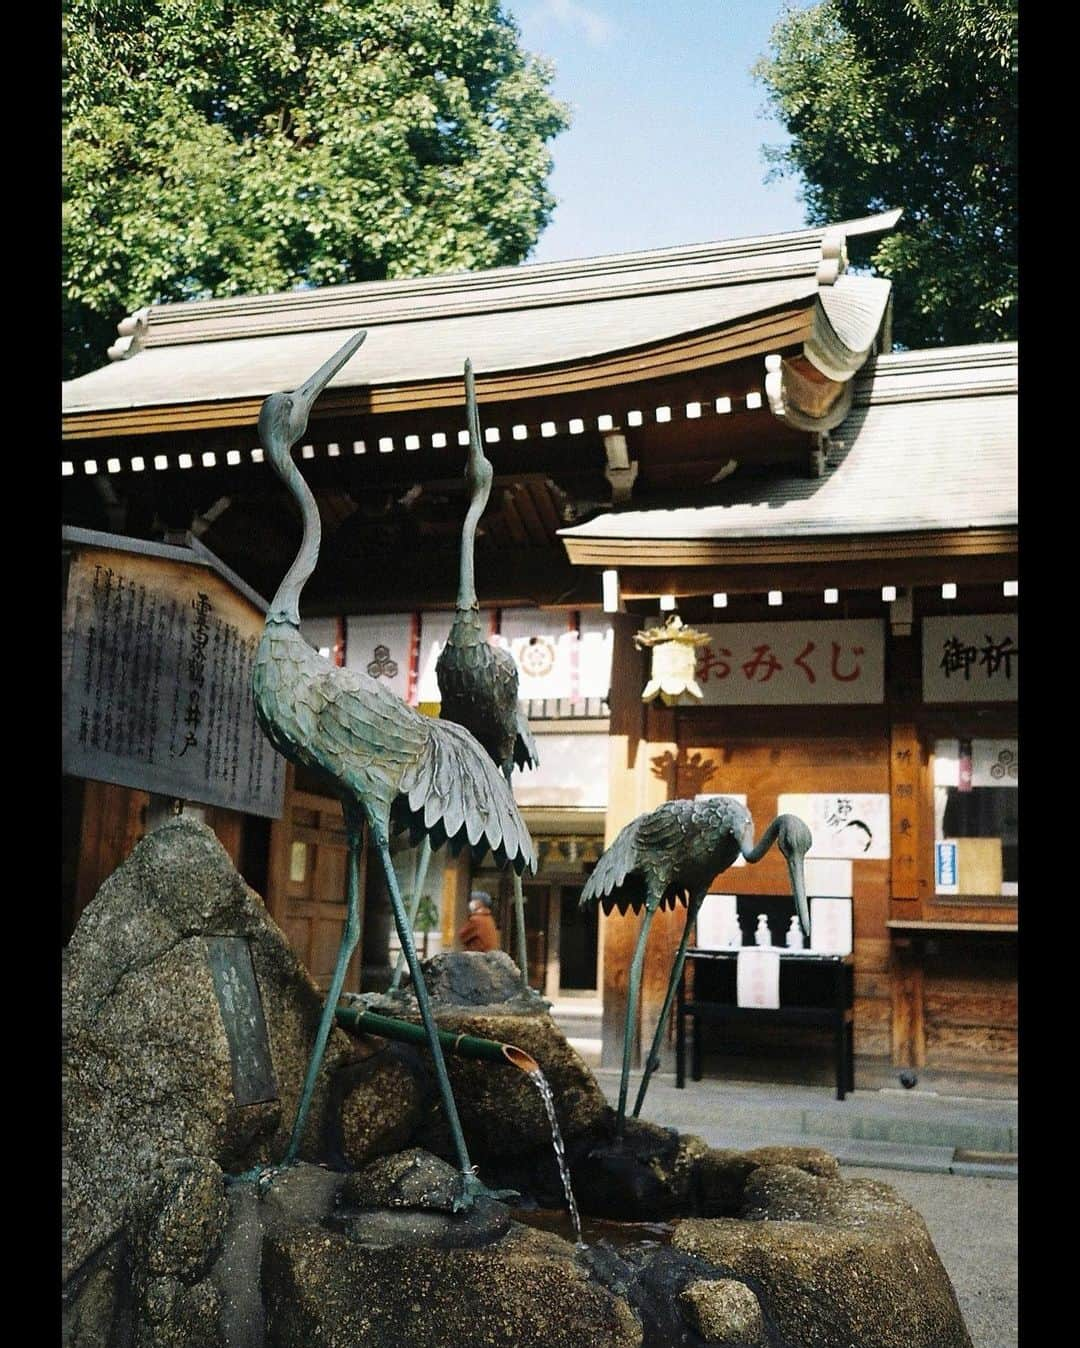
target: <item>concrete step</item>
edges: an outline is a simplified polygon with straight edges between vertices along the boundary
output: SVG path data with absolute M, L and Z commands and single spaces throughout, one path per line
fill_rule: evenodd
M 677 1089 L 671 1076 L 660 1072 L 651 1083 L 643 1115 L 650 1120 L 703 1136 L 711 1145 L 743 1148 L 784 1144 L 822 1147 L 848 1164 L 878 1165 L 969 1174 L 1015 1174 L 1019 1144 L 1016 1102 L 960 1099 L 919 1092 L 856 1091 L 840 1102 L 821 1088 L 706 1081 Z M 609 1101 L 617 1100 L 619 1073 L 603 1068 L 596 1075 Z M 639 1075 L 631 1078 L 632 1093 Z

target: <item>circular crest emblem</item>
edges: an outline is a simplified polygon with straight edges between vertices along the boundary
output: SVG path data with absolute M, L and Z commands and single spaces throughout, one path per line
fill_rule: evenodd
M 555 664 L 555 651 L 553 643 L 547 638 L 534 637 L 520 651 L 519 662 L 523 672 L 532 678 L 541 678 L 550 673 Z

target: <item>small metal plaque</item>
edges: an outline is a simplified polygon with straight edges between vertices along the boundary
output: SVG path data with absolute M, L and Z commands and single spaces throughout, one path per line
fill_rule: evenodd
M 274 1075 L 261 999 L 247 939 L 242 937 L 216 936 L 207 939 L 208 953 L 216 994 L 231 1052 L 233 1075 L 233 1091 L 237 1104 L 242 1106 L 279 1099 L 279 1092 Z

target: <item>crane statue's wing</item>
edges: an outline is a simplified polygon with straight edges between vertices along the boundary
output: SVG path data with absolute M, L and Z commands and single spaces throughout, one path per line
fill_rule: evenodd
M 516 723 L 517 731 L 514 744 L 514 764 L 520 769 L 526 767 L 533 769 L 539 768 L 540 759 L 535 740 L 525 714 L 518 705 L 516 712 Z
M 467 842 L 477 860 L 490 848 L 498 866 L 511 865 L 520 874 L 526 869 L 537 869 L 531 837 L 517 809 L 506 780 L 478 741 L 464 728 L 453 722 L 427 718 L 430 735 L 418 763 L 401 779 L 401 799 L 394 812 L 403 819 L 407 812 L 414 835 L 427 831 L 436 847 L 445 837 L 454 853 Z
M 499 865 L 510 864 L 519 872 L 536 866 L 531 838 L 501 773 L 475 739 L 463 727 L 429 718 L 408 705 L 379 681 L 359 671 L 327 665 L 311 648 L 282 640 L 264 674 L 270 695 L 286 682 L 293 695 L 279 703 L 278 715 L 288 734 L 281 751 L 318 771 L 334 794 L 361 802 L 369 815 L 399 828 L 409 826 L 416 837 L 428 832 L 435 847 L 447 839 L 454 853 L 467 843 L 478 858 L 490 849 Z M 271 740 L 278 746 L 276 727 Z
M 684 838 L 684 822 L 681 811 L 675 808 L 685 802 L 670 802 L 634 820 L 623 828 L 598 861 L 582 892 L 579 906 L 586 908 L 599 901 L 607 914 L 616 906 L 624 914 L 630 906 L 636 910 L 643 906 L 651 893 L 674 905 L 674 897 L 668 894 L 670 877 L 678 861 Z

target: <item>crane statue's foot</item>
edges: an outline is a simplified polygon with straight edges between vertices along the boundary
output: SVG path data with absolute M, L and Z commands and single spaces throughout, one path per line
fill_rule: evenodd
M 298 1158 L 291 1158 L 278 1163 L 258 1166 L 237 1174 L 226 1174 L 225 1179 L 226 1184 L 254 1184 L 260 1197 L 268 1191 L 279 1176 L 289 1171 L 299 1164 Z
M 454 1198 L 452 1208 L 453 1212 L 466 1212 L 471 1210 L 478 1198 L 486 1198 L 498 1201 L 513 1202 L 520 1199 L 520 1192 L 510 1189 L 491 1189 L 484 1185 L 474 1170 L 462 1171 L 461 1177 L 462 1181 L 461 1190 Z

